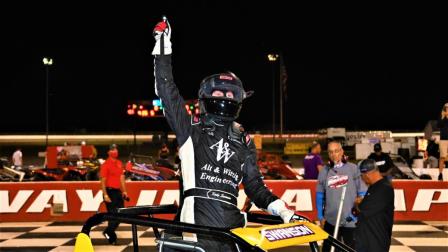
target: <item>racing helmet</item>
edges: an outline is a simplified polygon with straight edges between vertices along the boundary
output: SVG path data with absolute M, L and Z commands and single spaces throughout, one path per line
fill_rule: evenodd
M 250 97 L 253 93 L 253 91 L 245 92 L 241 80 L 234 74 L 230 72 L 225 73 L 215 74 L 207 77 L 201 82 L 199 92 L 198 92 L 200 111 L 201 115 L 211 115 L 227 121 L 235 120 L 239 115 L 242 105 L 243 99 Z M 233 94 L 233 98 L 212 96 L 212 92 L 219 90 L 224 93 L 231 91 Z

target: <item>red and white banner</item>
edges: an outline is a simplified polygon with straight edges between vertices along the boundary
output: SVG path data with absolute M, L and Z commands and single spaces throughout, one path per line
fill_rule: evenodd
M 102 202 L 102 195 L 99 182 L 25 182 L 19 183 L 1 182 L 0 187 L 0 221 L 83 221 L 97 212 L 106 211 L 105 206 Z M 448 182 L 424 181 L 394 181 L 393 185 L 395 189 L 395 220 L 439 220 L 448 221 Z M 290 181 L 265 181 L 268 187 L 292 208 L 312 218 L 316 218 L 315 195 L 316 181 Z M 179 195 L 177 181 L 169 181 L 161 182 L 149 181 L 147 182 L 127 182 L 127 188 L 131 201 L 125 202 L 125 206 L 146 205 L 171 204 L 177 202 Z M 246 196 L 242 188 L 238 201 L 239 207 L 243 206 Z

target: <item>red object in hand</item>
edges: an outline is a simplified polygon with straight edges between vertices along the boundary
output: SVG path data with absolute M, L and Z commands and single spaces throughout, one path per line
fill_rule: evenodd
M 163 32 L 167 27 L 167 23 L 162 21 L 163 22 L 159 22 L 156 26 L 155 25 L 154 32 Z

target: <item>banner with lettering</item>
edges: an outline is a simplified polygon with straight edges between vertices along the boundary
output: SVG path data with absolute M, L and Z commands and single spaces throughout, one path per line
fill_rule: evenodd
M 0 186 L 0 221 L 83 221 L 97 212 L 106 211 L 99 182 L 24 182 L 20 183 L 2 182 Z M 393 182 L 395 193 L 395 220 L 439 220 L 448 221 L 448 182 L 430 181 L 397 181 Z M 312 180 L 308 181 L 280 181 L 266 181 L 267 186 L 278 196 L 288 204 L 290 208 L 300 212 L 312 218 L 316 219 L 315 193 L 316 181 Z M 127 189 L 131 201 L 125 202 L 125 206 L 170 204 L 177 203 L 179 198 L 178 183 L 174 181 L 149 181 L 147 182 L 127 182 Z M 241 187 L 238 204 L 241 209 L 247 197 Z M 251 210 L 259 210 L 255 207 Z

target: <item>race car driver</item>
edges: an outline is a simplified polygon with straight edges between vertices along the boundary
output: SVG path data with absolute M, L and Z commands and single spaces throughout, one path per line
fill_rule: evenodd
M 181 222 L 217 227 L 228 228 L 244 227 L 246 223 L 245 216 L 237 206 L 237 200 L 240 184 L 243 183 L 246 195 L 254 202 L 256 206 L 282 218 L 285 223 L 302 217 L 286 207 L 285 203 L 274 195 L 270 191 L 265 185 L 256 163 L 256 154 L 255 145 L 239 124 L 234 121 L 238 118 L 244 99 L 248 98 L 253 92 L 246 92 L 240 79 L 232 73 L 225 73 L 215 74 L 207 77 L 201 82 L 198 93 L 200 108 L 200 117 L 189 116 L 185 108 L 185 102 L 173 80 L 171 61 L 171 28 L 167 19 L 157 24 L 153 32 L 156 42 L 152 53 L 155 57 L 155 91 L 164 104 L 164 114 L 170 126 L 175 133 L 180 148 L 181 170 L 183 182 L 183 193 L 184 199 L 180 217 Z M 198 241 L 201 247 L 209 251 L 238 251 L 234 244 L 203 235 L 189 234 L 184 233 L 183 240 Z

